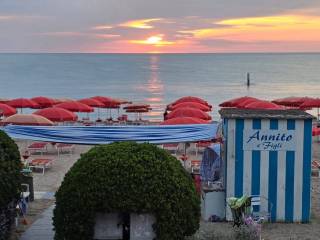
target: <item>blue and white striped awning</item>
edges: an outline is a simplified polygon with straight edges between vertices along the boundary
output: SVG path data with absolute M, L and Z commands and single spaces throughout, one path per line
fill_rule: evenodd
M 27 126 L 9 125 L 2 128 L 10 137 L 17 139 L 25 139 L 37 141 L 59 142 L 63 143 L 86 144 L 90 145 L 111 143 L 117 141 L 126 141 L 147 142 L 157 144 L 167 143 L 190 142 L 205 140 L 215 139 L 218 123 L 212 123 L 210 124 L 175 125 L 130 126 Z

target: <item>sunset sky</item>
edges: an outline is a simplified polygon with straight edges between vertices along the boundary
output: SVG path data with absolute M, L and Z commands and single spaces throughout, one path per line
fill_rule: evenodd
M 106 53 L 186 53 L 237 52 L 320 52 L 320 0 L 171 0 L 22 0 L 0 0 L 0 52 L 83 52 Z

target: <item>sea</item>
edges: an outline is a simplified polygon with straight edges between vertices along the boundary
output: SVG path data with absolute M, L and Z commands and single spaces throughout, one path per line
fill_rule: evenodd
M 162 119 L 165 106 L 183 96 L 196 96 L 204 99 L 214 106 L 211 114 L 214 120 L 219 120 L 218 104 L 229 99 L 242 96 L 251 96 L 269 100 L 291 96 L 303 96 L 320 97 L 320 53 L 285 53 L 223 54 L 18 54 L 12 53 L 10 54 L 0 54 L 0 98 L 8 98 L 46 96 L 57 98 L 65 98 L 80 99 L 99 95 L 126 99 L 138 103 L 146 103 L 151 105 L 152 111 L 141 116 L 145 118 L 157 121 Z M 250 74 L 251 86 L 247 87 L 247 73 Z M 29 109 L 24 111 L 33 112 Z M 115 110 L 114 115 L 118 114 Z

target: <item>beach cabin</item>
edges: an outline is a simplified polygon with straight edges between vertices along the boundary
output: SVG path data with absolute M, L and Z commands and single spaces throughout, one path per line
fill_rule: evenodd
M 244 195 L 257 195 L 261 197 L 260 211 L 265 211 L 270 213 L 272 222 L 308 222 L 310 218 L 311 202 L 310 196 L 311 186 L 312 137 L 312 122 L 313 116 L 305 112 L 298 110 L 254 110 L 225 108 L 219 111 L 223 120 L 224 152 L 225 174 L 224 183 L 226 194 L 226 198 L 233 197 L 240 197 Z M 226 220 L 232 220 L 232 215 L 229 207 L 226 206 Z

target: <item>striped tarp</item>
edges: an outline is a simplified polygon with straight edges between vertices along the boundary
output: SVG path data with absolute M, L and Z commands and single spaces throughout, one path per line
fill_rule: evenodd
M 191 142 L 205 140 L 209 140 L 215 138 L 217 130 L 217 123 L 210 124 L 175 125 L 132 126 L 27 126 L 9 125 L 3 128 L 3 129 L 10 137 L 18 139 L 25 139 L 39 141 L 56 142 L 94 145 L 97 144 L 103 144 L 118 141 L 126 141 L 147 142 L 157 144 L 168 143 Z
M 311 175 L 312 143 L 311 141 L 312 119 L 280 119 L 224 119 L 224 131 L 226 139 L 225 160 L 226 158 L 226 197 L 239 197 L 243 195 L 261 195 L 261 207 L 260 211 L 271 212 L 271 221 L 301 222 L 308 222 L 310 217 L 310 179 Z M 252 129 L 268 130 L 271 134 L 273 129 L 284 132 L 290 132 L 294 131 L 295 137 L 294 148 L 289 150 L 244 150 L 244 132 L 253 130 Z M 232 216 L 230 211 L 227 207 L 227 219 L 231 220 Z

